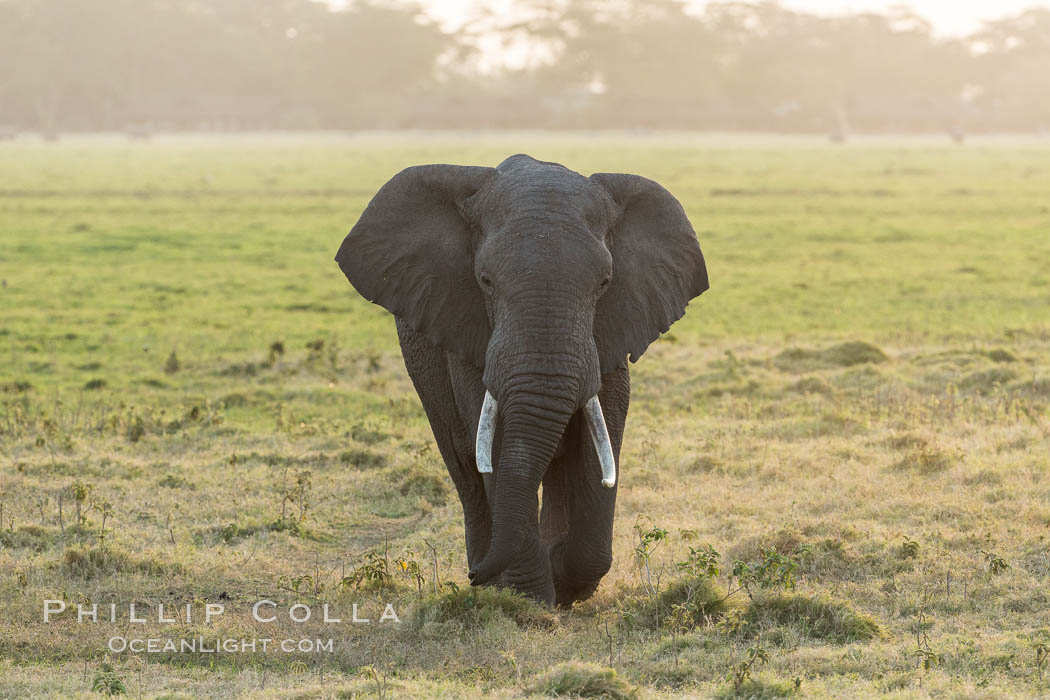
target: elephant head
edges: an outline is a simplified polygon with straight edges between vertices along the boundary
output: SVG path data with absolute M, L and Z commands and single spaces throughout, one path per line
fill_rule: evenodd
M 341 245 L 335 260 L 354 287 L 368 300 L 380 304 L 440 348 L 483 370 L 482 380 L 487 391 L 478 432 L 478 467 L 491 469 L 491 438 L 497 414 L 503 431 L 492 499 L 493 526 L 489 554 L 470 572 L 473 584 L 486 583 L 508 567 L 520 550 L 541 480 L 573 413 L 584 410 L 603 465 L 603 482 L 611 487 L 617 474 L 597 397 L 603 375 L 639 358 L 653 341 L 684 313 L 687 302 L 709 288 L 706 266 L 694 232 L 679 202 L 658 183 L 635 175 L 600 173 L 585 177 L 562 166 L 516 154 L 495 168 L 442 165 L 413 166 L 397 174 L 379 190 Z

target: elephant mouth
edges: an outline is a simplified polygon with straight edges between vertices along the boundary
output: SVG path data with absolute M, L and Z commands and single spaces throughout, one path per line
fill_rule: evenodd
M 594 395 L 584 404 L 583 413 L 586 419 L 592 443 L 595 448 L 601 467 L 602 475 L 601 482 L 604 487 L 611 488 L 616 485 L 616 465 L 609 433 L 598 396 Z M 476 442 L 476 461 L 478 470 L 482 475 L 488 493 L 490 480 L 486 475 L 491 475 L 493 471 L 492 462 L 492 448 L 498 413 L 498 401 L 486 390 L 477 429 Z

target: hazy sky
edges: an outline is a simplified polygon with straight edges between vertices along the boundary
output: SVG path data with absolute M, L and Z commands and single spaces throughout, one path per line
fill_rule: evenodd
M 944 35 L 963 35 L 979 27 L 981 21 L 1018 13 L 1030 7 L 1050 7 L 1050 1 L 1030 0 L 913 0 L 904 3 L 882 0 L 782 0 L 781 4 L 788 8 L 824 14 L 846 14 L 857 11 L 871 11 L 882 12 L 895 5 L 907 5 L 932 23 L 937 34 Z M 449 28 L 455 27 L 464 16 L 482 3 L 498 11 L 507 12 L 513 7 L 513 0 L 421 0 L 421 4 L 436 18 Z M 690 5 L 701 7 L 706 4 L 705 0 L 689 0 Z

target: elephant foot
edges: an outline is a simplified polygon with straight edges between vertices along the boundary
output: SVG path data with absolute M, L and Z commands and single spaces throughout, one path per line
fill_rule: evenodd
M 549 559 L 545 549 L 536 536 L 526 540 L 521 552 L 512 564 L 503 573 L 500 578 L 501 585 L 513 589 L 542 603 L 555 604 L 555 591 Z
M 579 548 L 569 549 L 567 535 L 563 535 L 551 545 L 549 557 L 555 596 L 555 603 L 558 607 L 571 608 L 573 604 L 590 598 L 596 590 L 601 580 L 611 567 L 611 554 L 604 550 L 580 550 Z

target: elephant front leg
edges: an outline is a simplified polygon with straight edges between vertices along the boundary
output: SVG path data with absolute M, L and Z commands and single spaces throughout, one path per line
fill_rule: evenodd
M 576 421 L 575 447 L 577 459 L 572 463 L 565 461 L 564 497 L 568 500 L 568 532 L 550 545 L 550 558 L 557 605 L 566 607 L 590 597 L 612 565 L 613 518 L 619 481 L 620 451 L 630 395 L 629 370 L 625 367 L 603 377 L 599 395 L 617 464 L 617 485 L 609 489 L 601 484 L 602 471 L 596 451 L 583 420 Z
M 568 532 L 554 543 L 550 550 L 550 557 L 556 604 L 561 607 L 571 607 L 575 602 L 585 600 L 595 592 L 601 580 L 612 566 L 612 515 L 615 505 L 616 487 L 593 493 L 579 493 L 579 486 L 572 499 L 578 506 L 573 510 L 575 518 Z
M 471 424 L 476 426 L 480 405 L 480 398 L 473 406 L 470 401 L 464 403 L 465 414 L 458 408 L 457 399 L 477 393 L 481 375 L 453 360 L 398 318 L 396 325 L 406 368 L 420 399 L 431 426 L 439 451 L 454 484 L 463 508 L 467 561 L 471 568 L 483 559 L 489 547 L 491 535 L 491 516 L 482 481 L 475 462 L 473 436 L 469 433 Z

